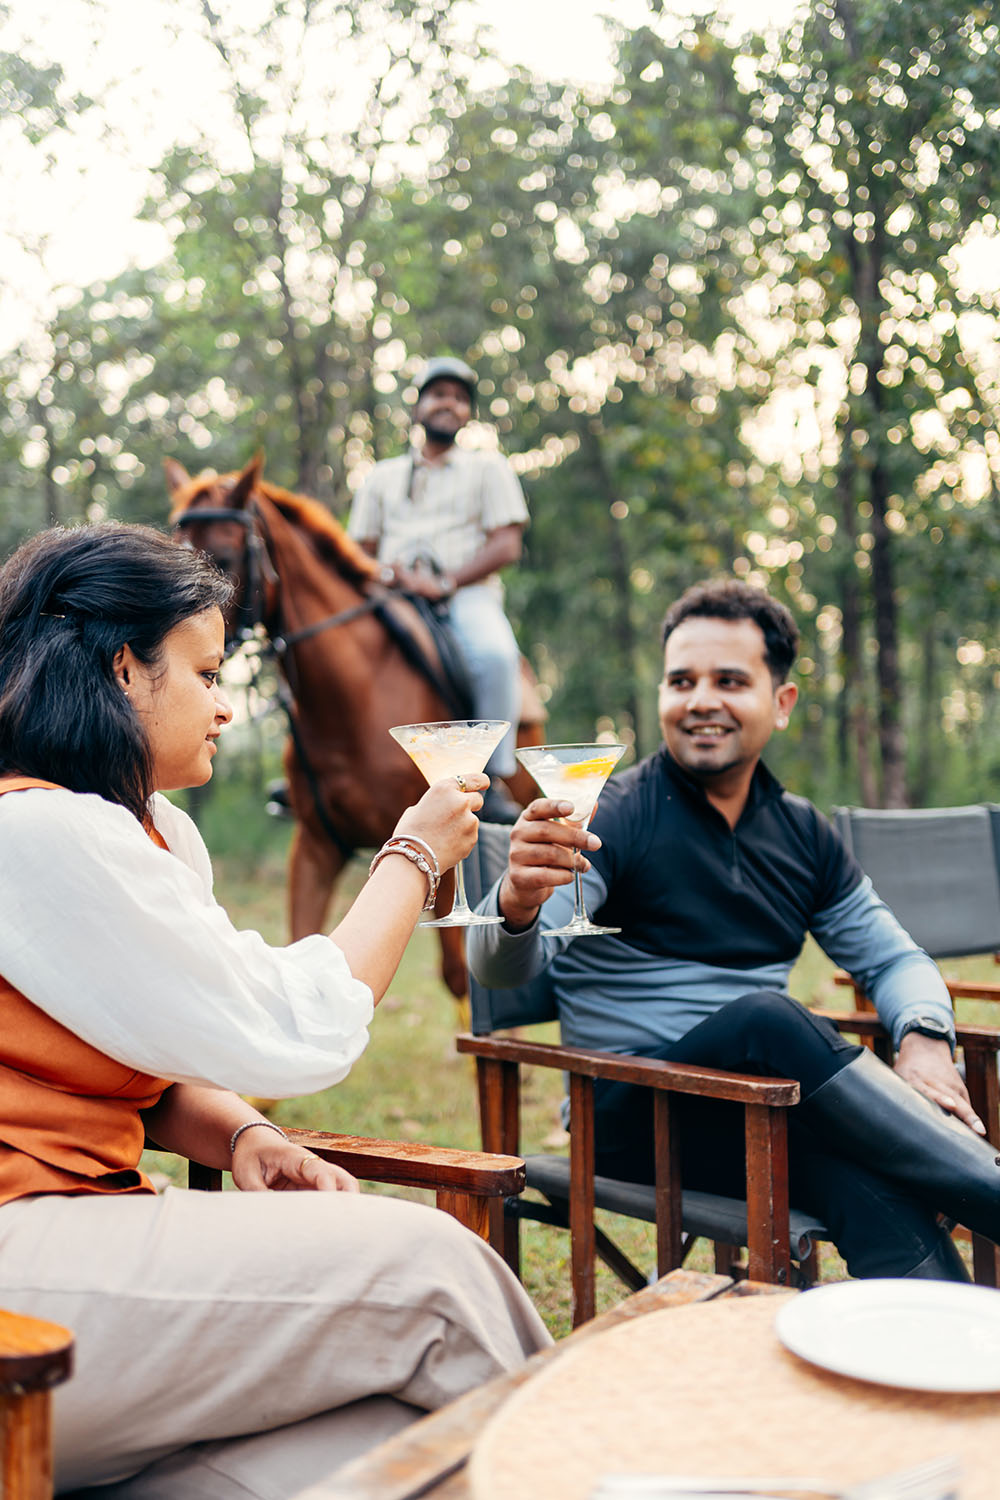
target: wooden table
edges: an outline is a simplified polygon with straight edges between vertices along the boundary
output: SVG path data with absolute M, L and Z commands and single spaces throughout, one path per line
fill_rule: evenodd
M 301 1497 L 306 1500 L 586 1500 L 600 1475 L 612 1472 L 667 1472 L 714 1475 L 808 1473 L 846 1484 L 927 1459 L 956 1453 L 963 1463 L 962 1500 L 995 1500 L 1000 1459 L 1000 1395 L 951 1395 L 889 1388 L 841 1377 L 797 1358 L 781 1345 L 773 1329 L 777 1309 L 797 1293 L 677 1270 L 534 1359 L 512 1376 L 504 1377 L 419 1422 Z
M 670 1312 L 722 1297 L 737 1299 L 777 1291 L 760 1283 L 734 1282 L 729 1277 L 676 1270 L 606 1313 L 585 1324 L 551 1348 L 538 1353 L 515 1373 L 495 1380 L 416 1423 L 363 1457 L 341 1468 L 333 1479 L 309 1488 L 298 1500 L 416 1500 L 416 1496 L 442 1500 L 470 1500 L 468 1465 L 474 1446 L 490 1420 L 517 1391 L 602 1334 L 662 1312 Z
M 995 1500 L 1000 1442 L 1000 1395 L 943 1394 L 882 1386 L 837 1375 L 798 1358 L 780 1343 L 773 1328 L 778 1307 L 798 1294 L 785 1292 L 772 1299 L 724 1300 L 654 1314 L 632 1325 L 614 1328 L 555 1361 L 514 1394 L 483 1430 L 468 1468 L 470 1500 L 587 1500 L 601 1475 L 614 1472 L 670 1472 L 705 1476 L 801 1474 L 848 1484 L 929 1459 L 956 1454 L 962 1461 L 961 1500 Z

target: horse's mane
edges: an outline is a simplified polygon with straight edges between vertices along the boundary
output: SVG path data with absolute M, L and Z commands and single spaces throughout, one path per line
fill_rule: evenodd
M 378 573 L 378 565 L 345 530 L 338 520 L 319 502 L 303 495 L 288 491 L 265 480 L 260 480 L 257 487 L 262 495 L 277 507 L 286 518 L 298 524 L 312 536 L 321 555 L 325 555 L 340 572 L 359 580 L 368 580 Z
M 341 573 L 357 583 L 365 581 L 377 575 L 378 565 L 345 530 L 338 520 L 319 502 L 303 495 L 288 491 L 263 479 L 258 479 L 254 491 L 271 503 L 289 520 L 309 533 L 316 545 L 317 551 Z M 208 488 L 217 485 L 225 491 L 230 492 L 241 476 L 238 472 L 223 475 L 207 470 L 191 479 L 176 490 L 169 520 L 173 523 Z

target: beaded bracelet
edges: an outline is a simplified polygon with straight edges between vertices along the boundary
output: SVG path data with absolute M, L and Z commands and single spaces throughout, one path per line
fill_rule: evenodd
M 436 900 L 440 875 L 437 859 L 432 850 L 429 850 L 433 865 L 417 845 L 429 848 L 422 841 L 407 835 L 399 835 L 388 840 L 375 855 L 369 867 L 369 878 L 384 858 L 391 854 L 399 854 L 411 861 L 424 875 L 428 884 L 428 894 L 423 909 L 428 910 L 432 909 Z
M 268 1120 L 260 1119 L 245 1122 L 234 1131 L 230 1139 L 229 1146 L 232 1155 L 239 1137 L 247 1130 L 258 1127 L 265 1127 L 277 1132 L 283 1139 L 288 1140 L 287 1135 L 281 1127 Z

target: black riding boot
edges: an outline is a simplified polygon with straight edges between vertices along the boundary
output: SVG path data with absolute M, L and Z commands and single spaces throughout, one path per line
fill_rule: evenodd
M 831 1146 L 913 1192 L 914 1197 L 954 1220 L 1000 1244 L 1000 1169 L 995 1148 L 907 1085 L 897 1074 L 866 1049 L 805 1099 L 800 1106 L 803 1119 L 822 1131 Z
M 970 1282 L 972 1278 L 960 1253 L 951 1236 L 945 1229 L 941 1229 L 938 1242 L 917 1266 L 904 1274 L 905 1279 L 928 1279 L 955 1282 Z

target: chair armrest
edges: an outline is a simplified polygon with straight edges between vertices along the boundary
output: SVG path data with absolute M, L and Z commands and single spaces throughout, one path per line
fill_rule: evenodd
M 978 999 L 986 1001 L 1000 1001 L 1000 986 L 999 982 L 952 979 L 942 976 L 952 999 Z M 832 978 L 836 985 L 853 988 L 860 994 L 864 993 L 850 974 L 844 971 L 837 971 Z M 995 958 L 1000 962 L 1000 953 Z
M 65 1327 L 22 1314 L 0 1309 L 0 1395 L 20 1395 L 27 1392 L 46 1390 L 66 1380 L 72 1372 L 73 1358 L 73 1336 Z
M 1000 1001 L 1000 983 L 985 981 L 964 980 L 956 979 L 944 979 L 952 999 L 977 999 L 987 1001 Z
M 405 1186 L 448 1190 L 484 1197 L 504 1197 L 519 1194 L 525 1186 L 525 1166 L 519 1157 L 409 1143 L 357 1137 L 300 1129 L 288 1129 L 286 1133 L 290 1141 L 366 1180 Z
M 736 1074 L 713 1068 L 597 1051 L 548 1043 L 529 1042 L 507 1037 L 477 1037 L 464 1033 L 456 1038 L 457 1051 L 502 1062 L 521 1063 L 552 1068 L 575 1075 L 638 1084 L 671 1093 L 682 1093 L 729 1100 L 745 1104 L 791 1106 L 799 1102 L 800 1092 L 798 1081 Z
M 828 1020 L 843 1032 L 871 1038 L 884 1037 L 888 1034 L 879 1018 L 875 1013 L 849 1011 L 841 1013 L 815 1009 L 813 1013 Z M 956 1039 L 959 1046 L 996 1053 L 1000 1052 L 1000 1028 L 996 1027 L 965 1025 L 956 1025 Z
M 434 1191 L 437 1205 L 479 1236 L 489 1237 L 489 1207 L 521 1193 L 527 1185 L 524 1160 L 514 1155 L 479 1152 L 340 1135 L 308 1130 L 289 1129 L 286 1134 L 290 1141 L 347 1170 L 360 1179 Z M 188 1188 L 206 1191 L 221 1191 L 224 1172 L 191 1160 L 188 1165 Z M 160 1149 L 147 1139 L 147 1145 Z

